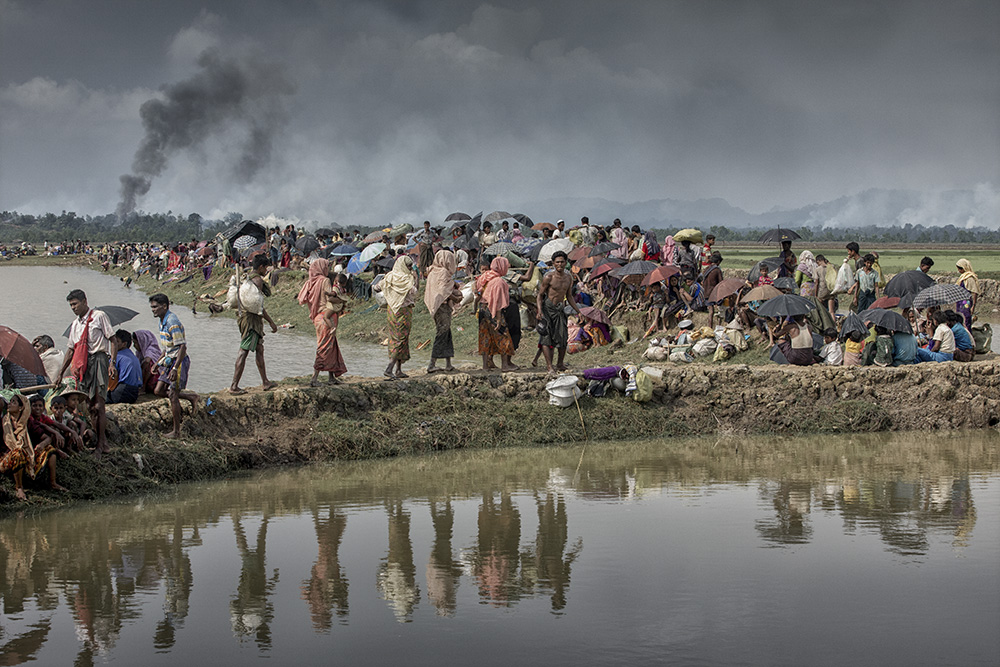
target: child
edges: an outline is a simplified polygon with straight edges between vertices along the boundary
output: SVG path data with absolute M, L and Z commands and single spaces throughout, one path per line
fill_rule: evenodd
M 874 364 L 883 367 L 891 366 L 893 362 L 893 354 L 894 346 L 891 332 L 880 326 L 876 326 L 876 339 L 875 343 L 876 347 L 874 359 Z
M 45 401 L 41 396 L 36 394 L 29 399 L 31 414 L 28 424 L 29 437 L 36 448 L 52 445 L 59 458 L 68 458 L 68 454 L 64 450 L 67 438 L 63 438 L 61 431 L 66 433 L 67 437 L 79 439 L 78 435 L 64 425 L 56 422 L 45 413 Z
M 819 355 L 824 359 L 823 364 L 825 365 L 838 366 L 843 364 L 844 360 L 844 354 L 837 339 L 837 331 L 833 328 L 828 328 L 823 333 L 825 345 L 821 349 Z
M 26 399 L 20 395 L 13 395 L 9 403 L 0 398 L 0 420 L 2 424 L 3 440 L 6 450 L 0 460 L 0 473 L 11 473 L 14 480 L 17 498 L 25 501 L 26 497 L 23 487 L 23 475 L 26 470 L 30 478 L 34 479 L 38 473 L 47 467 L 49 471 L 50 487 L 56 490 L 67 490 L 58 484 L 55 476 L 56 456 L 52 456 L 53 452 L 51 446 L 32 447 L 27 427 L 30 416 L 30 408 Z
M 67 404 L 64 416 L 64 423 L 72 429 L 87 443 L 92 442 L 96 436 L 95 432 L 89 427 L 85 417 L 79 411 L 79 405 L 80 397 L 86 395 L 81 392 L 71 391 L 63 394 Z
M 843 366 L 857 366 L 861 365 L 861 359 L 864 346 L 864 335 L 856 331 L 852 331 L 845 342 Z
M 773 279 L 769 277 L 769 268 L 767 264 L 761 264 L 759 270 L 759 276 L 756 283 L 756 286 L 773 285 Z
M 339 317 L 343 312 L 347 297 L 346 292 L 347 276 L 341 273 L 336 275 L 335 279 L 332 283 L 332 291 L 326 292 L 326 302 L 322 314 L 327 327 L 332 331 L 336 331 L 338 324 Z

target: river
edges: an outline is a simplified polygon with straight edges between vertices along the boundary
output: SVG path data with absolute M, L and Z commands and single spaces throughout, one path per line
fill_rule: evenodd
M 166 495 L 0 520 L 1 664 L 241 665 L 245 664 L 568 665 L 771 665 L 920 664 L 995 665 L 1000 651 L 1000 434 L 994 433 L 662 441 L 468 452 L 268 471 L 241 479 L 183 486 Z
M 135 287 L 126 287 L 120 279 L 85 267 L 51 266 L 0 266 L 0 279 L 5 288 L 0 306 L 0 323 L 9 326 L 31 340 L 37 335 L 49 334 L 61 350 L 69 343 L 62 335 L 74 317 L 65 300 L 71 289 L 78 288 L 86 291 L 91 306 L 118 305 L 137 311 L 140 315 L 120 326 L 131 331 L 142 328 L 157 332 L 158 322 L 150 313 L 148 295 Z M 207 310 L 193 314 L 189 306 L 175 304 L 174 309 L 185 327 L 192 364 L 188 387 L 199 392 L 217 391 L 229 386 L 241 337 L 235 319 L 210 315 Z M 315 351 L 315 337 L 311 331 L 305 333 L 279 329 L 277 333 L 267 332 L 265 339 L 267 371 L 271 379 L 311 375 Z M 348 374 L 366 377 L 380 377 L 387 363 L 386 349 L 379 346 L 341 339 L 340 346 L 348 367 Z M 241 384 L 245 387 L 261 384 L 252 356 L 248 361 Z

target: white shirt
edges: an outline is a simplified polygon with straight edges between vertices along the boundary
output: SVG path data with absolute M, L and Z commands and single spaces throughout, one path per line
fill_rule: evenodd
M 563 231 L 557 229 L 553 231 L 553 239 L 561 238 L 565 235 Z
M 838 341 L 832 341 L 831 343 L 827 343 L 821 348 L 820 355 L 824 360 L 824 365 L 838 366 L 843 364 L 843 350 Z
M 940 341 L 940 345 L 937 351 L 944 354 L 954 354 L 956 347 L 954 334 L 950 327 L 946 324 L 939 324 L 934 333 L 933 340 Z
M 82 337 L 87 319 L 92 312 L 93 316 L 87 331 L 88 354 L 94 354 L 98 352 L 105 352 L 110 358 L 112 354 L 112 347 L 110 339 L 114 336 L 114 330 L 107 315 L 102 311 L 95 309 L 91 309 L 81 317 L 74 320 L 70 328 L 69 340 L 70 354 L 75 345 Z

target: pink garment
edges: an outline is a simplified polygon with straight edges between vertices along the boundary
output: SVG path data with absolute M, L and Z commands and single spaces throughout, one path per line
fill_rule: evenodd
M 666 237 L 665 241 L 661 249 L 661 260 L 664 265 L 673 265 L 675 243 L 672 235 Z

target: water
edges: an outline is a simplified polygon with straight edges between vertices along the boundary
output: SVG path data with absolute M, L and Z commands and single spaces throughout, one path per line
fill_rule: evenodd
M 243 479 L 185 486 L 165 497 L 13 517 L 0 522 L 0 662 L 85 665 L 106 662 L 129 665 L 333 664 L 482 665 L 676 664 L 695 665 L 996 664 L 1000 649 L 1000 434 L 980 433 L 794 439 L 673 441 L 460 453 L 266 472 Z
M 142 328 L 157 332 L 159 322 L 150 313 L 148 295 L 134 287 L 125 287 L 119 278 L 81 267 L 0 266 L 0 282 L 4 291 L 0 307 L 0 323 L 9 326 L 29 339 L 42 334 L 50 334 L 59 349 L 65 349 L 69 341 L 61 336 L 74 317 L 66 302 L 66 296 L 72 288 L 85 290 L 91 306 L 120 305 L 136 311 L 140 314 L 122 326 L 130 331 Z M 229 386 L 241 337 L 235 319 L 219 316 L 211 317 L 207 311 L 193 314 L 188 305 L 174 305 L 174 309 L 185 328 L 192 365 L 188 386 L 199 392 L 217 391 Z M 312 331 L 300 332 L 279 329 L 277 333 L 267 331 L 265 339 L 267 371 L 271 379 L 311 375 L 315 352 L 315 337 Z M 348 367 L 348 374 L 369 377 L 381 376 L 387 362 L 385 347 L 341 339 L 340 346 Z M 259 385 L 260 381 L 252 356 L 248 359 L 242 382 L 243 386 Z

